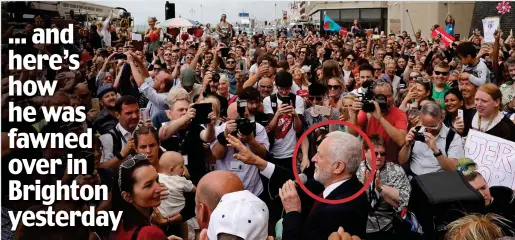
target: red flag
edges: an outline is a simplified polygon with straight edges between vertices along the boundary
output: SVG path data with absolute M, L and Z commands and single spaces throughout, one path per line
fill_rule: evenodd
M 347 29 L 342 27 L 339 32 L 339 35 L 343 37 L 346 37 L 348 32 Z

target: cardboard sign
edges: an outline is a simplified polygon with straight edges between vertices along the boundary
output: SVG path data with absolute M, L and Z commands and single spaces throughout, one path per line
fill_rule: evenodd
M 490 17 L 482 20 L 483 26 L 484 37 L 484 41 L 488 43 L 492 43 L 495 42 L 495 38 L 494 35 L 495 31 L 499 28 L 500 23 L 500 19 L 497 17 Z
M 455 41 L 455 38 L 447 33 L 445 30 L 439 27 L 435 29 L 431 34 L 434 39 L 440 39 L 446 46 L 450 46 L 451 43 Z
M 515 190 L 515 142 L 513 142 L 471 129 L 469 132 L 465 146 L 465 156 L 473 160 L 478 166 L 478 172 L 480 172 L 485 179 L 489 186 L 505 186 Z

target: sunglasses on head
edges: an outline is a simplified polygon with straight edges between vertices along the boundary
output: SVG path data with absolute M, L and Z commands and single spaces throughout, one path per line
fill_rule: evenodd
M 316 98 L 316 101 L 321 101 L 323 98 L 320 96 L 315 96 L 317 97 L 313 96 L 309 96 L 308 98 L 310 101 L 314 101 Z
M 446 76 L 450 73 L 448 72 L 446 72 L 434 71 L 435 73 L 435 75 L 441 75 Z
M 122 169 L 129 169 L 133 168 L 136 164 L 138 162 L 143 161 L 148 159 L 146 155 L 144 154 L 137 154 L 134 156 L 129 156 L 127 160 L 122 163 L 119 168 L 118 185 L 120 189 L 121 193 L 122 191 L 121 187 L 122 181 Z

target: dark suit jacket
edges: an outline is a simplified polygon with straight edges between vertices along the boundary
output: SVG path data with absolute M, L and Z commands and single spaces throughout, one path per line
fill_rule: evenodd
M 319 203 L 312 211 L 311 207 L 307 207 L 303 200 L 302 209 L 302 213 L 296 212 L 291 212 L 285 215 L 283 221 L 283 240 L 298 240 L 302 239 L 311 240 L 321 239 L 325 240 L 333 232 L 337 231 L 338 227 L 343 227 L 349 234 L 358 236 L 364 239 L 366 232 L 367 217 L 369 210 L 369 206 L 365 193 L 351 201 L 343 204 L 331 204 Z M 346 198 L 354 194 L 363 186 L 356 176 L 353 176 L 330 193 L 326 199 L 335 200 Z M 309 190 L 309 184 L 306 185 Z

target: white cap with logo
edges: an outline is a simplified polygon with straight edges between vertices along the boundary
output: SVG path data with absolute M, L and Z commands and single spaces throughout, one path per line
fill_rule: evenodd
M 265 240 L 268 236 L 268 228 L 269 212 L 265 203 L 260 199 L 249 191 L 247 190 L 225 194 L 211 215 L 210 222 L 208 228 L 208 239 L 218 239 L 218 234 L 224 233 L 238 236 L 246 240 Z

